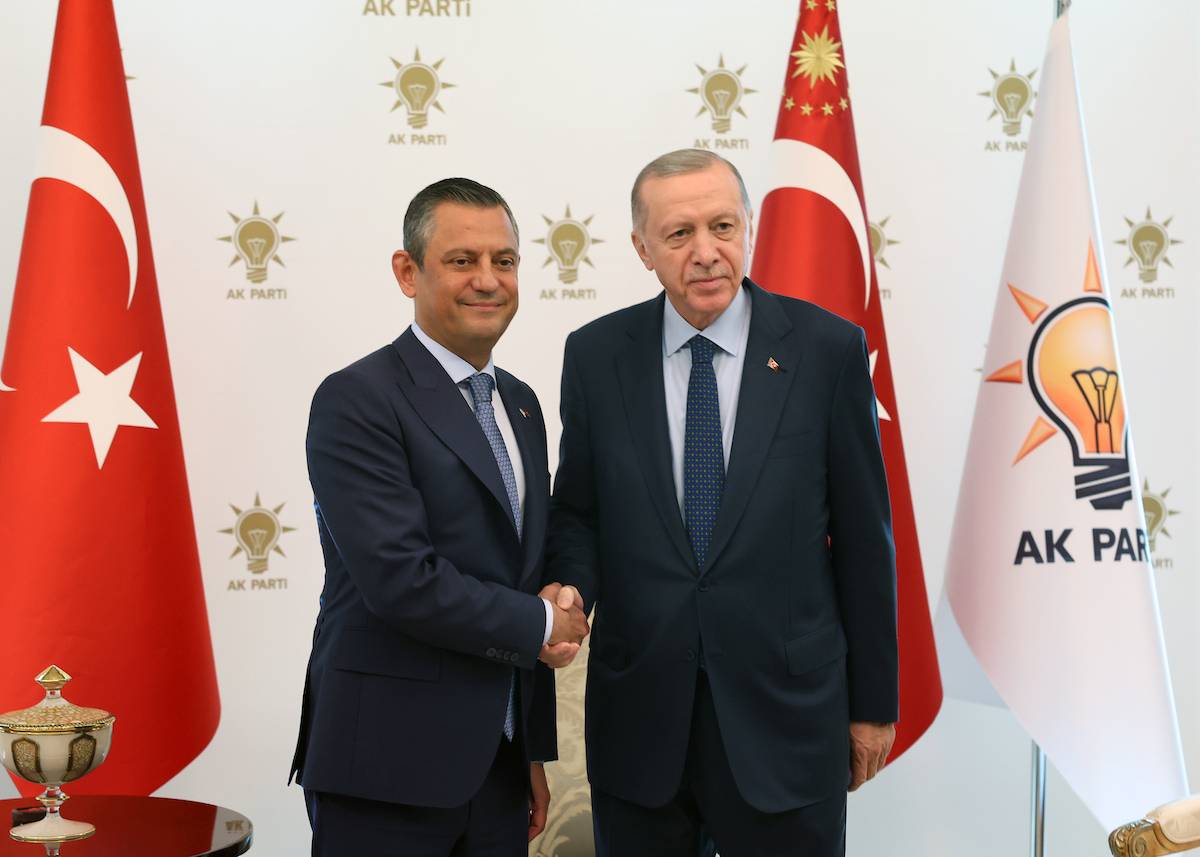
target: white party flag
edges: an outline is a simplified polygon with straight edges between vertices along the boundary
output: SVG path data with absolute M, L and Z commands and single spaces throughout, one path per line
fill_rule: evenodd
M 1004 702 L 1102 824 L 1110 829 L 1188 791 L 1136 472 L 1113 315 L 1109 301 L 1066 14 L 1053 26 L 1009 238 L 957 507 L 947 572 L 949 600 L 967 643 Z

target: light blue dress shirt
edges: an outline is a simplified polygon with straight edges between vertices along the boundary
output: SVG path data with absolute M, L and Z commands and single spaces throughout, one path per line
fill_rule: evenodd
M 493 382 L 496 381 L 494 362 L 490 357 L 483 370 L 477 370 L 468 362 L 428 336 L 415 320 L 410 327 L 418 340 L 440 364 L 460 391 L 473 413 L 475 406 L 471 392 L 464 382 L 478 371 L 492 376 Z M 523 515 L 525 506 L 525 479 L 523 463 L 512 426 L 500 395 L 498 385 L 493 383 L 492 401 L 495 418 L 511 462 L 517 486 L 519 504 Z M 543 599 L 546 613 L 546 622 L 543 645 L 548 642 L 553 626 L 553 608 L 549 600 Z
M 674 480 L 679 507 L 682 515 L 684 498 L 683 461 L 687 395 L 692 360 L 688 340 L 701 333 L 718 347 L 712 360 L 717 383 L 725 466 L 728 470 L 751 318 L 751 304 L 745 288 L 741 287 L 725 311 L 703 331 L 698 330 L 682 318 L 668 297 L 665 301 L 663 325 L 663 366 L 666 404 Z

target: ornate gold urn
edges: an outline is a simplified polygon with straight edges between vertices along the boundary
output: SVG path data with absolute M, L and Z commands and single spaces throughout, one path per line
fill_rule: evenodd
M 6 769 L 28 781 L 45 786 L 45 790 L 36 798 L 47 810 L 44 819 L 12 828 L 9 835 L 18 841 L 52 843 L 84 839 L 95 833 L 94 825 L 62 818 L 59 809 L 68 796 L 60 789 L 63 784 L 79 779 L 104 761 L 110 748 L 115 717 L 106 711 L 76 706 L 63 698 L 61 690 L 72 678 L 53 664 L 34 679 L 47 693 L 37 705 L 26 709 L 0 714 L 0 761 Z

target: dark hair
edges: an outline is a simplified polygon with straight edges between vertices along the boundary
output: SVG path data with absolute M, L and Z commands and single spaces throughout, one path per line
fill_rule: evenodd
M 493 189 L 467 178 L 455 177 L 438 181 L 424 188 L 411 200 L 405 215 L 403 225 L 403 245 L 419 269 L 423 269 L 425 252 L 433 230 L 435 210 L 440 203 L 449 203 L 485 209 L 499 207 L 505 211 L 515 236 L 519 239 L 519 232 L 513 213 L 504 198 Z

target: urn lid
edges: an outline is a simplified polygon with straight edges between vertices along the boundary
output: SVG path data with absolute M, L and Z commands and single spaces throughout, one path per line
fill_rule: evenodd
M 115 721 L 115 717 L 102 709 L 80 707 L 67 701 L 61 694 L 62 688 L 71 680 L 71 676 L 56 666 L 52 665 L 36 677 L 35 681 L 46 691 L 46 695 L 37 705 L 24 709 L 0 714 L 0 733 L 16 733 L 23 734 L 70 733 L 94 731 L 110 727 Z

